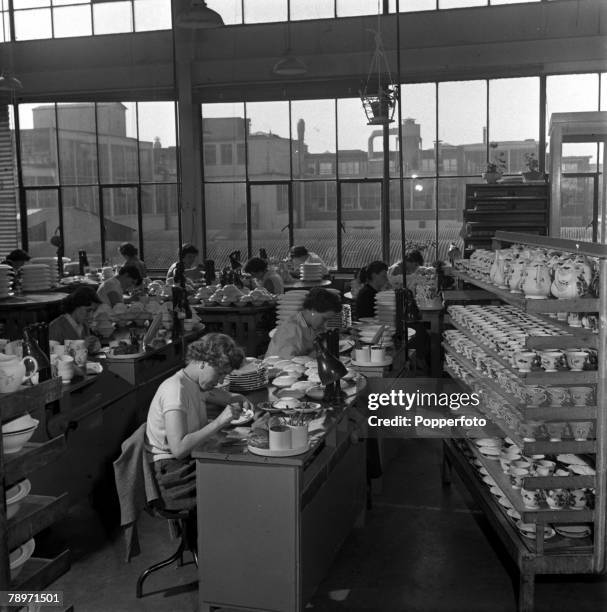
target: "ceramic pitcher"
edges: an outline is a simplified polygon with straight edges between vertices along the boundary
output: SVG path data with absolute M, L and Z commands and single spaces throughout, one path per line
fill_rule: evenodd
M 38 364 L 34 357 L 26 356 L 21 359 L 14 355 L 10 355 L 0 354 L 0 393 L 8 393 L 16 391 L 20 386 L 37 372 L 38 368 Z M 30 365 L 31 371 L 26 376 L 26 363 Z
M 526 265 L 523 275 L 523 279 L 521 284 L 521 288 L 526 298 L 533 299 L 546 299 L 550 293 L 552 279 L 548 267 L 542 258 L 535 258 Z
M 573 261 L 569 259 L 567 259 L 556 266 L 554 272 L 554 280 L 551 286 L 551 292 L 557 299 L 570 299 L 575 298 L 584 294 L 586 288 L 584 278 L 580 275 Z

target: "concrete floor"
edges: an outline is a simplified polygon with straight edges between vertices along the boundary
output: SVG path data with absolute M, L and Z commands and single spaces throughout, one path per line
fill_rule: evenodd
M 353 532 L 344 545 L 331 570 L 307 608 L 319 612 L 348 611 L 401 612 L 516 612 L 516 599 L 511 576 L 516 574 L 480 512 L 474 506 L 456 479 L 451 488 L 442 488 L 440 480 L 440 443 L 428 440 L 408 440 L 403 442 L 385 473 L 382 492 L 374 497 L 373 509 L 368 513 L 366 527 Z M 129 564 L 123 563 L 123 542 L 112 523 L 116 515 L 106 513 L 104 522 L 89 506 L 75 508 L 67 519 L 43 539 L 41 547 L 60 547 L 63 540 L 69 543 L 74 559 L 71 571 L 52 586 L 64 591 L 65 601 L 73 604 L 76 612 L 195 611 L 197 603 L 196 569 L 192 561 L 181 567 L 165 568 L 148 579 L 145 586 L 146 597 L 138 601 L 133 594 L 138 573 L 174 548 L 165 526 L 145 515 L 140 522 L 140 537 L 143 553 Z M 536 594 L 536 612 L 594 612 L 607 609 L 607 579 L 594 577 L 558 578 L 538 579 Z

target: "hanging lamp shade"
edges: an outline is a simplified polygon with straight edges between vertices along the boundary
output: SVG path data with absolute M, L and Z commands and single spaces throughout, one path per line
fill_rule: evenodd
M 14 76 L 6 74 L 2 74 L 0 77 L 0 91 L 5 92 L 13 92 L 24 88 L 20 80 Z
M 289 49 L 285 54 L 273 67 L 273 73 L 282 76 L 294 76 L 306 74 L 308 69 L 304 61 L 291 53 Z
M 209 8 L 204 0 L 191 0 L 190 7 L 177 15 L 175 25 L 181 28 L 192 29 L 205 29 L 219 27 L 225 25 L 221 16 L 215 11 Z

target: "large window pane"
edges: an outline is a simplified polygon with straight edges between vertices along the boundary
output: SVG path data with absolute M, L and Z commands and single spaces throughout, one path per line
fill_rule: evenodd
M 137 104 L 137 111 L 140 165 L 141 181 L 168 181 L 172 182 L 177 180 L 177 156 L 176 141 L 175 108 L 173 102 L 143 102 Z
M 22 104 L 18 106 L 20 126 L 22 169 L 23 181 L 25 186 L 44 185 L 56 185 L 59 181 L 59 174 L 57 152 L 57 142 L 55 108 L 54 104 L 41 105 L 37 104 Z
M 62 8 L 54 8 L 53 14 L 54 37 L 57 38 L 63 37 L 88 36 L 92 35 L 92 28 L 91 11 L 89 6 L 67 6 Z
M 486 85 L 484 81 L 440 82 L 438 95 L 439 113 L 438 127 L 439 145 L 438 175 L 449 175 L 478 174 L 477 158 L 483 147 L 483 136 L 486 131 Z
M 52 38 L 51 8 L 46 9 L 35 9 L 31 10 L 15 11 L 14 15 L 15 27 L 15 40 L 21 40 L 44 39 Z
M 134 0 L 135 31 L 146 31 L 167 29 L 171 29 L 172 22 L 171 17 L 171 4 L 170 0 Z
M 143 246 L 143 258 L 148 269 L 166 269 L 176 260 L 179 249 L 178 236 L 177 184 L 169 185 L 143 185 L 141 189 L 142 211 Z
M 244 180 L 246 168 L 245 138 L 249 136 L 249 124 L 245 119 L 245 110 L 243 102 L 236 104 L 208 104 L 202 105 L 203 151 L 204 177 L 205 181 L 223 181 Z M 229 163 L 221 163 L 230 159 Z
M 291 20 L 301 20 L 310 19 L 331 18 L 334 16 L 334 0 L 290 0 L 290 16 Z
M 93 21 L 95 34 L 105 34 L 131 32 L 133 31 L 132 14 L 132 7 L 131 2 L 126 0 L 119 2 L 110 2 L 93 5 Z
M 62 184 L 92 184 L 97 182 L 97 162 L 95 124 L 95 103 L 78 103 L 74 104 L 57 104 L 57 112 L 59 132 L 59 147 L 60 175 Z
M 234 250 L 240 250 L 243 256 L 247 255 L 246 194 L 246 188 L 244 183 L 210 183 L 205 186 L 205 213 L 207 237 L 206 244 L 207 258 L 215 261 L 216 270 L 229 264 L 228 254 Z
M 337 267 L 337 208 L 336 185 L 335 181 L 311 181 L 307 182 L 293 182 L 293 239 L 294 245 L 305 245 L 309 250 L 318 254 L 329 267 Z
M 338 137 L 339 163 L 348 162 L 353 164 L 347 167 L 354 172 L 339 173 L 340 178 L 356 178 L 379 177 L 383 175 L 382 130 L 381 126 L 368 126 L 360 98 L 342 99 L 337 101 L 338 117 Z
M 25 195 L 27 215 L 28 237 L 28 251 L 31 257 L 56 256 L 56 248 L 50 244 L 50 239 L 55 233 L 59 225 L 58 202 L 58 194 L 56 189 L 49 189 L 45 190 L 27 190 Z
M 336 0 L 337 4 L 337 13 L 338 17 L 378 14 L 378 4 L 377 0 Z
M 244 23 L 274 22 L 282 22 L 287 20 L 287 12 L 288 0 L 244 0 Z
M 122 242 L 129 242 L 137 246 L 139 244 L 137 191 L 137 187 L 121 187 L 117 188 L 102 188 L 104 220 L 105 246 L 106 258 L 116 258 L 117 250 Z
M 436 9 L 437 5 L 437 0 L 400 0 L 399 5 L 399 9 L 400 13 L 411 12 Z M 390 12 L 396 12 L 396 0 L 390 0 L 389 8 Z
M 293 153 L 293 178 L 307 178 L 322 179 L 336 176 L 335 100 L 313 100 L 311 101 L 294 101 L 291 105 L 291 119 L 292 139 L 294 144 Z M 348 175 L 359 176 L 359 171 L 355 165 L 344 166 L 339 168 L 341 176 Z
M 99 211 L 98 191 L 97 187 L 62 188 L 63 219 L 65 255 L 74 261 L 78 261 L 78 250 L 86 250 L 90 267 L 100 267 L 102 264 Z
M 206 3 L 208 7 L 220 14 L 223 20 L 226 25 L 235 24 L 240 24 L 243 22 L 242 9 L 242 0 L 207 0 Z
M 535 77 L 525 78 L 490 80 L 489 85 L 489 139 L 491 143 L 497 143 L 497 147 L 493 149 L 496 153 L 503 152 L 503 156 L 506 161 L 506 172 L 511 173 L 518 173 L 527 170 L 526 163 L 526 156 L 532 154 L 538 159 L 539 121 L 539 78 Z
M 342 268 L 358 268 L 382 257 L 380 232 L 381 183 L 341 183 L 342 247 Z
M 439 9 L 449 9 L 466 7 L 481 6 L 485 6 L 488 4 L 488 0 L 439 0 Z
M 97 103 L 97 122 L 99 150 L 100 182 L 107 183 L 137 182 L 139 177 L 136 107 L 135 103 L 127 103 L 113 102 L 113 103 Z
M 260 248 L 265 248 L 269 257 L 283 258 L 287 256 L 289 247 L 289 234 L 288 230 L 289 218 L 289 186 L 284 184 L 271 185 L 250 185 L 251 208 L 252 254 L 257 255 Z
M 594 182 L 593 177 L 563 177 L 561 185 L 561 237 L 576 240 L 593 241 L 593 224 L 594 220 L 593 209 L 593 188 Z
M 425 83 L 421 84 L 401 85 L 403 124 L 403 170 L 405 176 L 432 176 L 436 174 L 435 154 L 436 132 L 436 87 L 434 83 Z
M 247 118 L 250 122 L 250 134 L 248 138 L 248 177 L 260 180 L 288 179 L 291 177 L 290 160 L 292 146 L 289 131 L 289 102 L 270 102 L 250 103 L 246 105 Z M 220 163 L 223 158 L 223 152 L 220 152 L 221 156 Z

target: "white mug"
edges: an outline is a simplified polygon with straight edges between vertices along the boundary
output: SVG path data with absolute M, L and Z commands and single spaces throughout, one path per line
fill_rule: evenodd
M 63 382 L 64 383 L 70 383 L 74 376 L 74 358 L 68 355 L 64 355 L 57 358 L 57 371 Z
M 355 349 L 355 355 L 356 361 L 362 363 L 366 363 L 370 362 L 371 358 L 370 347 L 366 346 L 359 349 Z

